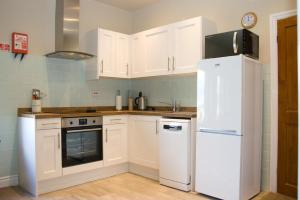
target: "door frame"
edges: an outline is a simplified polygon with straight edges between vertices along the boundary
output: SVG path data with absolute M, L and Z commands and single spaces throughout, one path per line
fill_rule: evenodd
M 278 57 L 277 34 L 277 22 L 280 20 L 297 15 L 297 10 L 290 10 L 270 15 L 270 58 L 271 92 L 271 117 L 270 121 L 271 129 L 270 135 L 271 139 L 270 144 L 270 184 L 269 188 L 271 192 L 277 192 L 277 177 L 278 155 Z

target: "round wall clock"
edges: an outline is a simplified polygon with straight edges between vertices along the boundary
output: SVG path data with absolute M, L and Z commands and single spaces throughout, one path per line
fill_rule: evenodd
M 253 12 L 249 12 L 245 14 L 244 14 L 241 20 L 241 23 L 244 28 L 248 29 L 252 28 L 256 25 L 257 21 L 257 17 L 255 13 Z

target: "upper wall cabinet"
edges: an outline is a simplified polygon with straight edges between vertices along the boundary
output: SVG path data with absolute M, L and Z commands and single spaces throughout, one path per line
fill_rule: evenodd
M 197 71 L 197 64 L 204 56 L 204 47 L 205 36 L 216 33 L 216 25 L 203 17 L 197 17 L 168 25 L 159 27 L 138 33 L 131 36 L 103 29 L 99 29 L 92 31 L 86 35 L 86 46 L 85 51 L 92 54 L 97 55 L 97 57 L 86 61 L 86 73 L 88 79 L 98 79 L 101 77 L 128 78 L 134 78 L 177 74 L 192 73 Z
M 130 37 L 127 35 L 99 28 L 88 33 L 86 38 L 88 46 L 85 50 L 89 53 L 96 55 L 96 57 L 88 60 L 86 60 L 86 74 L 88 80 L 98 79 L 101 77 L 126 78 L 130 78 L 130 66 L 129 59 L 130 41 Z
M 172 50 L 171 48 L 172 42 L 172 30 L 170 26 L 165 26 L 153 29 L 152 29 L 148 31 L 144 32 L 144 44 L 145 62 L 144 75 L 147 76 L 151 76 L 166 75 L 169 73 L 170 69 L 170 62 Z
M 197 17 L 195 18 L 189 19 L 165 26 L 160 27 L 145 31 L 134 35 L 132 41 L 136 42 L 138 41 L 139 45 L 133 45 L 131 53 L 139 52 L 139 56 L 133 56 L 132 59 L 132 78 L 141 77 L 189 73 L 197 72 L 197 64 L 204 56 L 204 47 L 205 35 L 216 33 L 216 28 L 215 24 L 202 17 Z

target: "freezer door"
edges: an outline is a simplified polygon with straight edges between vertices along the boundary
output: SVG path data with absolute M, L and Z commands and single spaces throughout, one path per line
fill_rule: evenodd
M 244 136 L 228 135 L 216 134 L 197 132 L 196 147 L 196 171 L 195 190 L 200 193 L 208 195 L 214 197 L 227 200 L 239 200 L 240 195 L 240 191 L 241 147 L 241 138 Z
M 211 59 L 204 60 L 200 61 L 197 76 L 197 126 L 197 130 L 200 131 L 200 128 L 205 128 L 217 130 L 224 130 L 235 131 L 236 134 L 241 134 L 241 119 L 242 97 L 242 57 L 240 54 L 239 56 L 235 56 Z

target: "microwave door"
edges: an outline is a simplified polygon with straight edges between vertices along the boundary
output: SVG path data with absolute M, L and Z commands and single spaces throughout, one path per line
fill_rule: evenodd
M 242 53 L 242 42 L 243 36 L 241 31 L 234 31 L 230 32 L 225 33 L 206 36 L 205 45 L 205 53 L 206 53 L 205 57 L 208 58 L 213 58 L 231 56 L 237 55 Z

